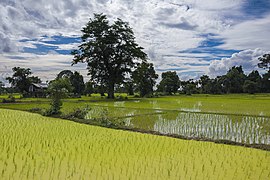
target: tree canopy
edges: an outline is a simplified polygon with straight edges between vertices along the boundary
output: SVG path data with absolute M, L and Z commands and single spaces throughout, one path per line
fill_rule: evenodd
M 154 69 L 154 67 L 152 63 L 151 63 L 144 62 L 140 64 L 137 69 L 133 72 L 132 77 L 134 81 L 135 85 L 137 89 L 140 92 L 140 96 L 143 97 L 147 95 L 149 95 L 153 93 L 153 88 L 156 82 L 156 80 L 158 77 Z
M 6 78 L 13 87 L 17 89 L 20 93 L 28 93 L 29 91 L 29 87 L 31 84 L 32 83 L 41 83 L 41 81 L 39 77 L 35 76 L 30 76 L 32 73 L 30 68 L 28 68 L 14 67 L 13 69 L 12 67 L 13 73 L 12 77 L 8 77 Z
M 138 45 L 135 41 L 135 37 L 133 31 L 127 22 L 125 22 L 120 19 L 118 19 L 111 24 L 109 22 L 106 15 L 102 14 L 94 14 L 94 18 L 90 18 L 89 22 L 86 25 L 82 30 L 83 35 L 81 36 L 82 42 L 77 50 L 73 51 L 72 53 L 74 56 L 73 60 L 73 64 L 80 63 L 87 63 L 87 67 L 91 80 L 95 81 L 97 84 L 101 84 L 107 87 L 108 98 L 114 98 L 114 89 L 116 84 L 121 84 L 124 80 L 126 75 L 130 73 L 137 63 L 141 61 L 146 61 L 147 55 L 143 52 L 143 48 Z
M 176 72 L 174 71 L 175 72 L 169 71 L 165 72 L 163 72 L 161 76 L 162 78 L 162 79 L 158 86 L 158 91 L 163 92 L 165 92 L 169 94 L 176 93 L 178 90 L 180 86 L 180 80 Z
M 62 104 L 62 103 L 61 99 L 67 97 L 69 92 L 73 91 L 72 90 L 72 86 L 68 78 L 56 78 L 56 79 L 50 82 L 47 91 L 49 92 L 51 99 L 51 108 L 48 110 L 47 115 L 56 115 L 61 113 L 60 111 Z

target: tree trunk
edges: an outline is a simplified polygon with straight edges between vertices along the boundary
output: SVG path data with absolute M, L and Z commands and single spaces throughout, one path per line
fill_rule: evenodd
M 115 83 L 113 82 L 109 82 L 108 89 L 108 99 L 114 99 L 114 89 Z

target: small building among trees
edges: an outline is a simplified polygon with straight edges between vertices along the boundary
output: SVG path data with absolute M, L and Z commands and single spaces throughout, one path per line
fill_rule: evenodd
M 30 97 L 38 97 L 36 98 L 46 97 L 47 93 L 46 91 L 48 88 L 48 84 L 44 83 L 31 83 L 31 85 L 29 87 L 29 93 Z

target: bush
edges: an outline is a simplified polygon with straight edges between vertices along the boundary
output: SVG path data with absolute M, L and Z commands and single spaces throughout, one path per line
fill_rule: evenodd
M 63 118 L 70 119 L 84 119 L 87 114 L 87 113 L 92 109 L 88 107 L 90 106 L 85 106 L 87 107 L 74 109 L 74 111 L 68 114 L 63 116 Z

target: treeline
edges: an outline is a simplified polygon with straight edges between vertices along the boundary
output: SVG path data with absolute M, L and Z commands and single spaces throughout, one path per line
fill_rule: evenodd
M 257 70 L 252 71 L 249 75 L 245 75 L 243 71 L 242 66 L 234 66 L 224 75 L 215 78 L 211 78 L 207 75 L 203 75 L 197 80 L 191 79 L 187 81 L 180 81 L 177 76 L 175 72 L 167 72 L 162 74 L 162 80 L 158 86 L 157 91 L 165 94 L 181 93 L 190 95 L 191 94 L 218 94 L 241 93 L 248 93 L 252 94 L 257 93 L 270 93 L 270 70 L 261 76 Z M 170 78 L 167 74 L 171 74 Z
M 170 71 L 162 73 L 160 82 L 156 85 L 156 80 L 158 77 L 152 64 L 142 64 L 133 72 L 131 77 L 127 78 L 121 83 L 117 84 L 115 87 L 115 92 L 122 93 L 126 93 L 130 95 L 138 94 L 142 97 L 151 97 L 157 95 L 172 95 L 178 93 L 191 95 L 192 94 L 218 94 L 241 93 L 270 93 L 270 70 L 269 70 L 261 76 L 259 72 L 255 70 L 246 75 L 241 66 L 234 66 L 224 75 L 211 78 L 207 75 L 203 75 L 197 80 L 192 79 L 182 82 L 176 72 Z M 69 70 L 63 70 L 51 81 L 47 83 L 48 87 L 53 83 L 57 85 L 61 88 L 65 88 L 69 97 L 79 97 L 82 95 L 88 95 L 100 93 L 103 97 L 108 90 L 108 88 L 105 83 L 103 85 L 92 80 L 85 82 L 83 76 L 77 71 L 73 72 Z M 32 76 L 32 71 L 28 68 L 13 67 L 13 76 L 6 78 L 12 86 L 6 89 L 0 80 L 0 94 L 7 93 L 20 93 L 25 97 L 31 97 L 30 95 L 29 88 L 32 83 L 41 83 L 41 79 L 36 76 Z M 49 90 L 44 90 L 45 96 L 49 94 Z M 155 84 L 156 86 L 154 91 Z

